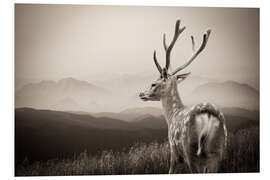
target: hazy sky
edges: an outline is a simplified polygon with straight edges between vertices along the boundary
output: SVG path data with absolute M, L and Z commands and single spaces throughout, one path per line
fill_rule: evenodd
M 124 73 L 156 72 L 152 57 L 154 49 L 156 49 L 159 62 L 163 65 L 165 61 L 164 57 L 165 53 L 162 46 L 162 33 L 167 33 L 167 40 L 171 40 L 174 30 L 175 20 L 182 19 L 181 25 L 187 27 L 178 40 L 172 52 L 171 63 L 173 68 L 179 66 L 187 60 L 191 54 L 191 46 L 190 35 L 194 35 L 198 47 L 201 42 L 203 33 L 210 27 L 212 32 L 206 48 L 202 53 L 188 68 L 193 74 L 211 78 L 236 80 L 248 83 L 258 83 L 259 75 L 259 9 L 235 8 L 195 8 L 173 7 L 155 7 L 97 6 L 85 5 L 81 6 L 67 5 L 17 5 L 15 7 L 15 69 L 16 77 L 27 78 L 52 79 L 53 80 L 70 76 L 78 78 L 91 74 L 107 72 Z

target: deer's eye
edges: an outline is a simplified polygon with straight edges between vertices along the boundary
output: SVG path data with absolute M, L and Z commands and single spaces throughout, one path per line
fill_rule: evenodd
M 155 87 L 156 85 L 157 84 L 152 84 L 151 87 Z

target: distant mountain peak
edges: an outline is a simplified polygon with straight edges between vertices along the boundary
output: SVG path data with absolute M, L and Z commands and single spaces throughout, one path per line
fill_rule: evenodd
M 39 83 L 42 84 L 54 84 L 55 82 L 56 81 L 48 80 L 43 80 Z M 32 82 L 31 84 L 33 84 Z
M 223 82 L 211 82 L 203 84 L 197 87 L 186 99 L 189 105 L 190 104 L 198 103 L 204 101 L 214 103 L 222 107 L 239 107 L 251 110 L 251 109 L 254 110 L 259 108 L 259 91 L 258 91 L 252 87 L 246 84 L 244 84 L 234 81 L 227 81 Z
M 151 115 L 158 116 L 162 114 L 162 110 L 159 108 L 148 106 L 150 107 L 145 107 L 133 108 L 129 108 L 124 110 L 119 113 L 124 114 L 139 114 L 144 115 L 146 114 Z
M 94 85 L 88 82 L 89 81 L 84 81 L 76 79 L 71 77 L 67 77 L 67 78 L 60 79 L 58 82 L 59 84 L 64 83 L 69 83 L 78 84 L 82 84 L 94 86 Z
M 26 85 L 16 92 L 16 98 L 15 107 L 29 107 L 50 109 L 57 110 L 89 110 L 97 109 L 99 108 L 94 102 L 98 101 L 99 99 L 104 98 L 110 95 L 109 91 L 99 86 L 97 86 L 86 81 L 82 81 L 71 77 L 61 79 L 57 82 L 45 80 L 37 83 L 32 83 Z
M 253 88 L 251 86 L 245 83 L 241 83 L 236 81 L 230 80 L 226 80 L 228 81 L 225 81 L 222 83 L 236 85 L 247 86 L 251 88 Z
M 231 80 L 226 80 L 228 81 L 220 82 L 211 82 L 201 85 L 201 87 L 204 86 L 210 86 L 208 85 L 215 86 L 222 86 L 226 87 L 224 86 L 228 87 L 230 86 L 236 88 L 243 88 L 248 89 L 256 93 L 258 93 L 260 92 L 251 86 L 247 84 L 238 82 Z
M 58 81 L 58 82 L 65 81 L 78 81 L 78 80 L 72 77 L 65 77 L 67 78 L 63 78 Z

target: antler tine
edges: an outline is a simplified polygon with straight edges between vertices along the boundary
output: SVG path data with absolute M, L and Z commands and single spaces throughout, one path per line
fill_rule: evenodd
M 207 30 L 206 34 L 203 35 L 203 41 L 199 49 L 198 49 L 194 52 L 193 53 L 189 60 L 183 65 L 177 68 L 172 74 L 173 75 L 180 71 L 181 70 L 182 70 L 188 66 L 202 51 L 205 47 L 209 38 L 211 31 L 212 30 Z M 193 49 L 195 45 L 194 40 L 192 35 L 191 40 L 192 38 L 192 43 Z
M 164 32 L 163 37 L 163 45 L 166 53 L 167 50 L 166 39 L 166 34 Z
M 194 38 L 195 37 L 191 36 L 192 46 L 192 50 L 194 53 L 195 49 L 195 45 Z
M 177 20 L 176 23 L 175 27 L 175 31 L 173 39 L 170 44 L 168 48 L 167 48 L 165 40 L 166 41 L 165 33 L 163 37 L 163 42 L 166 53 L 166 67 L 167 71 L 170 65 L 170 54 L 173 47 L 180 34 L 184 31 L 186 27 L 181 28 L 179 29 L 180 24 L 180 20 Z
M 162 69 L 157 60 L 156 55 L 156 51 L 154 51 L 153 58 L 156 66 L 159 72 L 162 73 Z

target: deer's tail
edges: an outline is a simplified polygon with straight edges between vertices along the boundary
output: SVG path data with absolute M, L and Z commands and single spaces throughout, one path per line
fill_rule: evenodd
M 220 149 L 222 157 L 224 153 L 227 145 L 227 131 L 225 123 L 225 118 L 224 116 L 219 110 L 210 108 L 208 103 L 208 107 L 200 107 L 204 110 L 199 113 L 196 113 L 195 119 L 196 123 L 196 129 L 198 137 L 197 142 L 198 143 L 196 155 L 199 156 L 204 152 L 210 152 L 215 151 L 215 148 L 216 148 Z M 219 147 L 215 147 L 214 146 L 218 140 Z

